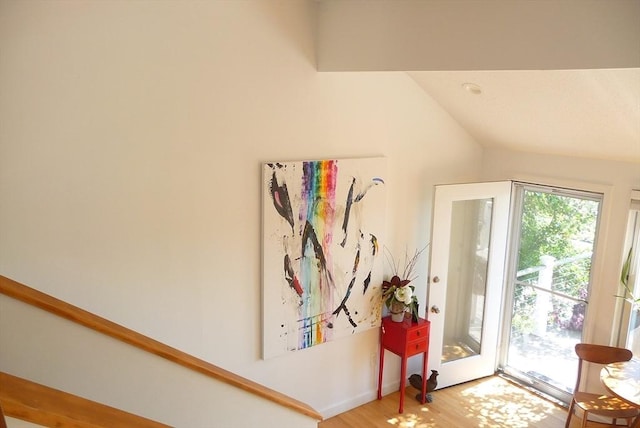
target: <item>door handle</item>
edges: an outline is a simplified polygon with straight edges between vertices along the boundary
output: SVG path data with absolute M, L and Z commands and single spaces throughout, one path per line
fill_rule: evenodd
M 441 280 L 440 279 L 438 276 L 434 276 L 433 278 L 433 282 L 436 283 L 437 283 Z
M 431 312 L 435 314 L 439 314 L 440 313 L 440 309 L 435 305 L 433 305 L 430 309 Z

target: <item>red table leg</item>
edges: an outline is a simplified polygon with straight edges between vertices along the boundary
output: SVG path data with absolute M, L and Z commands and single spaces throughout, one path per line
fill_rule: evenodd
M 380 349 L 379 364 L 378 390 L 378 395 L 377 393 L 378 400 L 382 399 L 382 381 L 383 377 L 384 357 L 384 349 L 381 345 Z
M 406 371 L 407 359 L 404 355 L 401 359 L 401 375 L 400 384 L 399 413 L 403 413 L 404 400 L 406 383 Z

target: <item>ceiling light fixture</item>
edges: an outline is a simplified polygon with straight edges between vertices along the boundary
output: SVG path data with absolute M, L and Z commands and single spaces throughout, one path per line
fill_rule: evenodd
M 462 84 L 462 88 L 466 90 L 468 92 L 475 95 L 478 95 L 482 93 L 482 89 L 479 85 L 472 83 L 468 82 Z

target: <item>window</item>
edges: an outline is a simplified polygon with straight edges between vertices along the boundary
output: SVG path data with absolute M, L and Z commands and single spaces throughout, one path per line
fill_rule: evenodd
M 640 298 L 640 279 L 637 274 L 640 266 L 640 192 L 634 192 L 631 202 L 627 230 L 627 242 L 625 246 L 625 263 L 628 267 L 623 267 L 623 271 L 629 273 L 622 279 L 623 273 L 621 273 L 621 280 L 620 295 L 632 300 Z M 633 305 L 629 302 L 621 299 L 620 306 L 622 306 L 621 317 L 621 330 L 620 328 L 621 339 L 620 343 L 627 348 L 632 350 L 635 357 L 640 357 L 640 301 Z M 632 292 L 631 296 L 626 288 Z M 625 284 L 622 284 L 624 278 Z

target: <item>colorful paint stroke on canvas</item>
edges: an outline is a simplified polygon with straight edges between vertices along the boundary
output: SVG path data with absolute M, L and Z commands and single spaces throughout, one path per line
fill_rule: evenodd
M 382 274 L 381 235 L 384 229 L 386 200 L 384 181 L 386 162 L 384 158 L 358 159 L 268 163 L 264 165 L 263 229 L 263 353 L 265 358 L 310 347 L 380 325 L 380 288 Z

